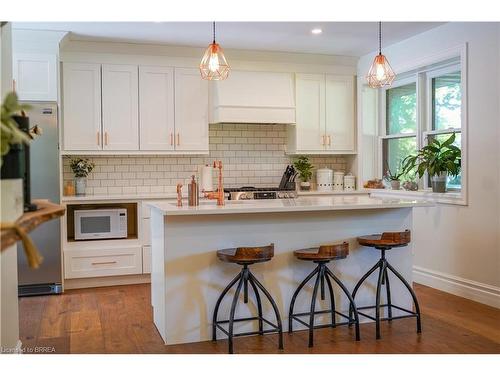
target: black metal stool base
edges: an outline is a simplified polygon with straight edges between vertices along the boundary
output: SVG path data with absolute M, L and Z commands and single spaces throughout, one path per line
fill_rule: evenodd
M 358 314 L 375 321 L 376 323 L 376 339 L 381 339 L 380 328 L 380 321 L 390 321 L 398 319 L 409 318 L 415 317 L 417 320 L 417 333 L 421 333 L 421 317 L 420 310 L 417 298 L 413 290 L 409 284 L 394 268 L 387 260 L 385 256 L 385 251 L 391 249 L 389 248 L 375 247 L 379 250 L 381 250 L 381 258 L 358 282 L 355 287 L 352 294 L 354 299 L 358 290 L 363 283 L 375 270 L 379 269 L 378 279 L 376 293 L 376 304 L 372 306 L 357 307 Z M 415 312 L 392 304 L 391 299 L 391 294 L 388 273 L 390 270 L 404 285 L 411 295 L 415 308 Z M 386 285 L 387 304 L 380 304 L 381 289 L 384 284 Z M 406 312 L 408 314 L 394 317 L 393 318 L 392 313 L 393 308 Z M 380 317 L 380 307 L 387 307 L 387 317 Z M 375 309 L 375 317 L 360 311 L 366 309 Z M 349 316 L 351 317 L 353 312 L 352 308 L 350 306 Z
M 334 327 L 355 324 L 356 336 L 356 340 L 360 341 L 359 323 L 359 319 L 354 300 L 348 290 L 338 278 L 333 273 L 327 266 L 328 261 L 315 261 L 318 265 L 301 283 L 293 295 L 290 306 L 289 315 L 289 333 L 293 333 L 293 321 L 295 320 L 308 328 L 309 332 L 309 347 L 313 347 L 314 335 L 314 329 L 319 328 Z M 293 312 L 296 299 L 300 291 L 314 275 L 317 275 L 312 296 L 310 311 L 302 313 L 295 313 Z M 332 279 L 343 291 L 350 302 L 350 310 L 353 306 L 354 318 L 351 318 L 352 314 L 346 315 L 336 310 L 335 306 L 335 302 L 332 284 Z M 315 311 L 316 300 L 319 287 L 321 300 L 325 300 L 325 280 L 327 285 L 331 304 L 331 308 L 326 310 Z M 331 314 L 331 324 L 314 325 L 314 320 L 315 316 L 321 314 Z M 336 314 L 348 320 L 347 322 L 337 323 L 336 318 Z M 308 323 L 299 318 L 305 316 L 309 316 L 309 323 Z
M 269 333 L 279 333 L 279 349 L 283 349 L 283 339 L 281 318 L 276 304 L 269 292 L 264 287 L 251 272 L 248 267 L 248 264 L 242 263 L 243 267 L 241 271 L 228 285 L 220 295 L 216 303 L 213 316 L 212 337 L 213 342 L 217 340 L 217 329 L 221 330 L 224 334 L 228 336 L 228 350 L 229 354 L 233 354 L 233 338 L 236 337 L 254 335 L 261 335 Z M 238 318 L 234 317 L 237 304 L 241 290 L 243 287 L 244 299 L 244 303 L 248 303 L 248 283 L 252 288 L 255 296 L 258 312 L 258 317 Z M 218 311 L 221 303 L 224 297 L 228 292 L 237 282 L 236 291 L 232 301 L 229 320 L 217 320 Z M 277 320 L 277 325 L 263 317 L 262 306 L 259 289 L 266 297 L 272 306 Z M 245 321 L 258 321 L 259 326 L 258 331 L 245 332 L 234 334 L 234 322 L 242 322 Z M 264 330 L 264 322 L 273 328 Z M 228 324 L 227 330 L 221 325 Z

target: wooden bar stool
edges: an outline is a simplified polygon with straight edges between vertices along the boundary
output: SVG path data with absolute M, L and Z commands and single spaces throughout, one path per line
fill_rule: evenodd
M 309 347 L 313 346 L 313 333 L 315 328 L 333 327 L 355 323 L 356 327 L 356 340 L 360 341 L 359 320 L 354 300 L 348 290 L 344 285 L 327 266 L 330 261 L 340 259 L 346 258 L 348 254 L 348 242 L 341 243 L 343 244 L 324 245 L 314 248 L 298 250 L 294 251 L 294 255 L 300 260 L 311 261 L 318 265 L 301 283 L 293 295 L 290 306 L 289 315 L 289 333 L 293 333 L 293 320 L 297 321 L 309 329 Z M 299 313 L 294 313 L 294 304 L 301 289 L 317 274 L 314 286 L 309 312 Z M 348 316 L 336 310 L 334 295 L 331 279 L 341 288 L 349 300 L 351 309 L 354 313 L 354 319 L 351 314 Z M 327 285 L 330 299 L 330 309 L 317 311 L 315 309 L 318 287 L 320 290 L 320 296 L 321 300 L 325 300 L 325 280 Z M 314 325 L 315 314 L 331 314 L 331 324 Z M 348 322 L 337 323 L 336 319 L 336 315 L 346 318 Z M 302 320 L 304 316 L 309 316 L 309 323 Z
M 364 316 L 376 322 L 376 339 L 380 339 L 380 321 L 391 321 L 397 319 L 412 317 L 416 317 L 417 321 L 417 333 L 421 333 L 421 319 L 420 310 L 417 298 L 411 286 L 394 268 L 391 264 L 387 261 L 385 251 L 397 247 L 403 247 L 408 245 L 411 240 L 411 234 L 409 230 L 402 232 L 386 232 L 379 234 L 358 237 L 358 243 L 363 246 L 372 247 L 381 251 L 381 258 L 358 282 L 353 291 L 353 299 L 364 281 L 377 269 L 379 269 L 378 279 L 376 293 L 376 301 L 374 306 L 358 307 L 358 310 L 369 309 L 375 308 L 375 317 L 371 316 L 360 311 L 358 311 L 360 315 Z M 415 308 L 415 312 L 409 310 L 392 304 L 388 270 L 392 272 L 404 285 L 408 290 L 412 297 Z M 387 304 L 380 304 L 381 288 L 385 283 L 386 288 Z M 400 316 L 393 317 L 392 312 L 393 307 L 408 314 Z M 380 318 L 380 307 L 387 307 L 387 318 Z M 350 308 L 350 317 L 352 312 Z
M 217 257 L 222 261 L 230 263 L 235 263 L 243 266 L 241 271 L 227 286 L 217 300 L 213 316 L 213 332 L 212 330 L 213 341 L 217 340 L 216 334 L 217 328 L 228 336 L 229 346 L 228 350 L 231 355 L 233 352 L 233 337 L 244 336 L 277 332 L 279 335 L 279 349 L 283 349 L 282 323 L 279 311 L 275 302 L 270 294 L 251 272 L 248 266 L 252 264 L 270 261 L 274 255 L 274 243 L 268 246 L 260 247 L 242 247 L 219 250 L 217 252 Z M 243 290 L 244 303 L 248 303 L 248 283 L 252 287 L 256 301 L 258 313 L 258 317 L 239 318 L 235 319 L 234 317 L 237 304 L 242 287 Z M 219 307 L 224 297 L 228 292 L 237 282 L 236 291 L 232 301 L 230 312 L 229 320 L 217 321 Z M 270 303 L 274 311 L 277 323 L 275 324 L 263 317 L 261 299 L 259 293 L 259 289 L 263 293 Z M 249 321 L 258 320 L 258 331 L 247 332 L 234 334 L 233 329 L 235 322 Z M 273 328 L 268 329 L 264 329 L 264 322 Z M 221 325 L 228 324 L 227 330 Z

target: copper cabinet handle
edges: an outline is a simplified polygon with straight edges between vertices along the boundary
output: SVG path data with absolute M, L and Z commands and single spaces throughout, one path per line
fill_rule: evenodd
M 173 146 L 174 144 L 173 137 L 173 133 L 170 133 L 170 145 Z
M 97 141 L 97 145 L 100 146 L 100 133 L 101 132 L 97 131 L 97 136 L 96 134 Z
M 12 81 L 12 89 L 15 93 L 16 89 L 16 81 L 14 78 Z
M 92 262 L 91 265 L 102 265 L 111 264 L 115 264 L 118 262 L 116 261 L 109 261 L 105 262 Z
M 105 145 L 108 145 L 108 133 L 106 130 L 105 135 Z
M 328 144 L 330 147 L 331 143 L 331 136 L 329 135 L 327 135 L 328 139 Z
M 323 134 L 321 137 L 321 144 L 324 145 L 325 145 L 325 137 Z
M 177 144 L 179 147 L 180 143 L 180 133 L 177 133 Z

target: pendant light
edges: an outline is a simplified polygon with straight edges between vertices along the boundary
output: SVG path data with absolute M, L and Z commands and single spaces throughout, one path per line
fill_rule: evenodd
M 375 58 L 368 73 L 366 77 L 369 87 L 374 88 L 379 88 L 391 85 L 394 80 L 396 76 L 387 59 L 381 52 L 381 22 L 379 22 L 379 54 Z
M 216 42 L 215 30 L 215 22 L 213 22 L 213 42 L 208 46 L 202 59 L 199 67 L 202 79 L 209 80 L 223 80 L 227 78 L 230 70 L 230 66 L 227 62 L 222 49 Z

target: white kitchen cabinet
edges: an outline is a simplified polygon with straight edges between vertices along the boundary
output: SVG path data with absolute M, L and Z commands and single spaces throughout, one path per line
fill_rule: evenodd
M 355 99 L 354 92 L 354 77 L 350 76 L 326 75 L 325 83 L 325 88 L 326 114 L 325 118 L 326 124 L 326 149 L 336 151 L 354 151 L 355 147 L 355 138 L 354 103 Z
M 325 79 L 324 75 L 316 74 L 297 74 L 296 79 L 296 123 L 295 127 L 296 137 L 296 150 L 300 152 L 323 150 L 325 142 Z
M 13 78 L 15 81 L 17 94 L 20 100 L 31 101 L 57 101 L 57 58 L 56 54 L 42 53 L 13 53 Z
M 174 108 L 174 68 L 168 67 L 139 66 L 139 116 L 140 138 L 140 150 L 174 150 L 175 127 Z
M 102 67 L 102 117 L 103 139 L 103 150 L 113 150 L 130 151 L 139 149 L 139 130 L 138 107 L 138 67 L 134 65 L 116 65 L 104 64 Z
M 143 246 L 142 259 L 143 270 L 142 271 L 143 274 L 149 274 L 151 273 L 152 263 L 151 250 L 151 246 Z
M 102 150 L 101 114 L 101 64 L 68 63 L 63 63 L 63 89 L 62 110 L 63 146 L 64 150 L 73 151 L 81 151 Z
M 296 125 L 288 127 L 288 144 L 287 153 L 322 154 L 355 153 L 354 76 L 348 76 L 317 74 L 296 74 Z
M 142 274 L 142 248 L 139 246 L 125 246 L 121 247 L 99 248 L 92 248 L 81 250 L 69 250 L 64 252 L 64 270 L 66 279 L 94 277 L 126 275 L 135 274 Z
M 179 151 L 208 151 L 209 147 L 208 130 L 208 81 L 201 79 L 198 69 L 184 68 L 175 68 L 175 75 L 175 149 Z

